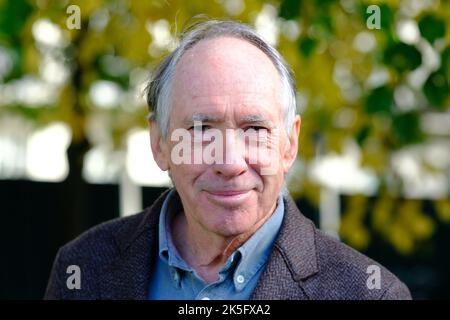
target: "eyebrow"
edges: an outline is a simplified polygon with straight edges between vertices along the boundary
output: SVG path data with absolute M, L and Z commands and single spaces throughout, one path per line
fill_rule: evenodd
M 183 123 L 188 126 L 190 126 L 194 124 L 194 122 L 207 122 L 209 123 L 220 122 L 220 118 L 211 115 L 199 113 L 195 113 L 190 117 L 183 120 Z
M 241 122 L 255 124 L 261 124 L 270 127 L 274 126 L 273 125 L 272 121 L 267 120 L 267 119 L 260 115 L 254 114 L 250 115 L 247 115 L 240 118 Z
M 215 123 L 223 121 L 223 118 L 207 114 L 200 113 L 196 113 L 182 122 L 188 126 L 194 125 L 194 122 L 211 123 Z M 246 115 L 240 118 L 240 122 L 243 123 L 259 124 L 267 126 L 272 128 L 273 124 L 272 121 L 266 120 L 263 116 L 256 114 L 249 114 L 251 115 Z

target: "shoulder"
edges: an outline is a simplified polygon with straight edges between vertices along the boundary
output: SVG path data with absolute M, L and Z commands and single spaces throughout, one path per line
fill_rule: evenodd
M 116 257 L 120 249 L 120 240 L 132 234 L 132 230 L 137 230 L 138 226 L 146 213 L 145 211 L 128 217 L 117 218 L 100 224 L 88 230 L 73 240 L 61 247 L 60 254 L 67 259 L 75 260 L 80 258 L 84 259 L 88 259 L 93 263 L 106 263 Z
M 45 299 L 96 299 L 99 291 L 98 279 L 104 268 L 112 263 L 120 257 L 120 253 L 123 246 L 130 242 L 145 219 L 145 215 L 150 213 L 145 211 L 138 214 L 105 222 L 90 229 L 60 248 L 54 262 L 45 295 Z M 80 272 L 82 278 L 83 290 L 66 290 L 66 282 L 74 267 Z
M 311 291 L 313 295 L 318 294 L 334 299 L 409 299 L 411 298 L 408 288 L 392 273 L 379 263 L 334 238 L 330 237 L 319 230 L 315 228 L 315 235 L 316 255 L 318 268 L 318 272 L 316 276 L 311 278 L 310 285 L 314 284 L 315 290 Z
M 170 190 L 166 190 L 151 205 L 142 212 L 128 217 L 120 218 L 105 222 L 90 229 L 60 248 L 54 261 L 45 295 L 45 299 L 100 299 L 102 292 L 102 282 L 108 274 L 108 270 L 113 266 L 124 266 L 124 276 L 134 277 L 133 270 L 123 263 L 129 263 L 130 256 L 136 260 L 149 253 L 157 238 L 159 215 L 163 201 Z M 83 290 L 68 290 L 67 282 L 70 275 L 70 270 L 76 270 L 80 270 Z
M 286 195 L 285 200 L 286 207 L 284 221 L 276 245 L 282 258 L 273 259 L 279 267 L 282 260 L 287 267 L 282 270 L 290 270 L 292 291 L 296 293 L 299 288 L 302 295 L 310 299 L 410 299 L 411 297 L 408 289 L 397 277 L 380 264 L 336 239 L 327 235 L 315 227 L 314 223 L 301 214 L 292 198 Z M 277 270 L 276 265 L 273 270 Z

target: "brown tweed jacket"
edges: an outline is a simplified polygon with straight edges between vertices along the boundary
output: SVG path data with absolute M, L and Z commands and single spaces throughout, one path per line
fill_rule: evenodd
M 408 288 L 391 273 L 379 264 L 335 239 L 329 237 L 315 228 L 314 224 L 300 213 L 293 200 L 289 196 L 284 198 L 286 211 L 283 223 L 267 264 L 252 295 L 253 299 L 411 299 Z M 129 217 L 116 219 L 102 224 L 91 229 L 60 249 L 55 260 L 45 295 L 46 299 L 147 299 L 150 276 L 158 250 L 158 224 L 160 211 L 166 192 L 152 205 L 142 213 Z M 81 275 L 81 289 L 68 289 L 66 282 L 70 275 L 66 272 L 69 265 L 76 265 L 80 267 Z M 369 289 L 366 283 L 371 274 L 367 272 L 370 265 L 380 266 L 380 288 Z

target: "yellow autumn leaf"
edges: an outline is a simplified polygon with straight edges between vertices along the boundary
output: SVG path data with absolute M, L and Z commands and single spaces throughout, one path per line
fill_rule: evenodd
M 434 205 L 436 209 L 438 217 L 442 220 L 441 221 L 448 223 L 450 222 L 450 201 L 448 200 L 439 200 L 434 202 Z

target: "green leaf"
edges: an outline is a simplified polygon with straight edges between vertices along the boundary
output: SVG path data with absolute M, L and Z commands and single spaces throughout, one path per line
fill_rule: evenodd
M 392 127 L 394 137 L 396 141 L 400 146 L 421 142 L 423 139 L 423 133 L 420 128 L 419 115 L 415 112 L 408 112 L 393 116 Z
M 384 62 L 389 65 L 395 69 L 400 73 L 410 70 L 414 70 L 422 64 L 422 58 L 421 54 L 418 49 L 413 46 L 402 43 L 397 43 L 390 46 L 385 50 L 384 55 Z
M 386 86 L 380 86 L 382 87 L 375 88 L 368 96 L 366 100 L 365 110 L 367 114 L 375 114 L 379 113 L 390 114 L 394 103 L 393 90 Z
M 29 3 L 29 1 L 21 0 L 14 1 L 0 1 L 0 38 L 4 37 L 8 38 L 13 37 L 18 37 L 20 32 L 27 21 L 28 16 L 32 13 L 32 7 Z
M 23 50 L 22 46 L 17 45 L 9 48 L 5 48 L 3 49 L 7 51 L 6 52 L 12 59 L 13 66 L 9 73 L 4 75 L 4 79 L 3 80 L 5 83 L 15 79 L 20 78 L 23 74 Z
M 329 15 L 322 14 L 315 16 L 313 20 L 313 23 L 319 31 L 319 34 L 325 36 L 331 34 L 333 30 L 332 21 L 331 16 Z
M 366 125 L 367 126 L 362 127 L 356 134 L 355 139 L 356 137 L 356 141 L 360 147 L 361 146 L 362 146 L 368 137 L 371 129 L 370 128 L 370 127 Z
M 450 46 L 449 46 L 445 48 L 441 55 L 441 68 L 446 74 L 450 73 Z
M 302 1 L 300 0 L 283 0 L 281 3 L 279 10 L 279 17 L 289 20 L 296 19 L 300 14 L 300 10 Z
M 422 17 L 419 22 L 419 28 L 421 35 L 431 43 L 432 43 L 437 39 L 444 37 L 446 32 L 445 27 L 445 21 L 440 18 L 430 14 L 429 14 Z
M 304 37 L 300 39 L 299 38 L 298 46 L 299 50 L 305 58 L 309 58 L 312 54 L 317 46 L 318 42 L 317 40 L 309 37 Z
M 315 0 L 315 6 L 317 6 L 319 8 L 323 8 L 328 6 L 338 1 L 336 0 Z
M 450 89 L 448 81 L 446 77 L 446 72 L 442 69 L 441 69 L 431 74 L 425 83 L 423 89 L 424 94 L 432 106 L 442 109 L 445 107 L 445 102 L 449 94 Z

